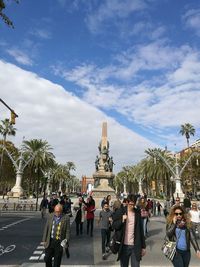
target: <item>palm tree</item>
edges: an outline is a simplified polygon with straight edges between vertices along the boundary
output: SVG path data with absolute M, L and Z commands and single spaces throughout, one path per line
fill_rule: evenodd
M 169 197 L 170 193 L 170 178 L 172 175 L 171 171 L 167 165 L 166 166 L 165 160 L 170 166 L 174 166 L 174 159 L 168 154 L 166 150 L 162 150 L 158 148 L 153 148 L 155 149 L 149 149 L 144 152 L 147 154 L 147 161 L 144 161 L 144 169 L 146 173 L 150 178 L 151 176 L 151 182 L 154 178 L 155 182 L 156 188 L 156 194 L 160 194 L 160 186 L 161 186 L 166 189 L 165 190 L 166 193 Z
M 0 129 L 0 133 L 3 137 L 3 148 L 5 145 L 7 136 L 15 136 L 16 132 L 16 128 L 14 128 L 10 121 L 8 120 L 10 119 L 4 119 L 6 120 L 1 120 Z M 2 149 L 1 159 L 0 170 L 0 177 L 2 173 L 3 160 L 4 150 L 5 149 Z
M 51 169 L 51 176 L 54 182 L 58 182 L 59 184 L 58 192 L 62 192 L 62 186 L 64 181 L 68 180 L 69 174 L 68 170 L 66 165 L 62 164 L 57 164 L 59 163 L 55 162 Z
M 37 172 L 37 183 L 36 188 L 37 192 L 36 209 L 37 210 L 38 199 L 39 181 L 39 180 L 43 170 L 44 172 L 49 166 L 53 164 L 54 158 L 54 156 L 52 152 L 49 151 L 52 149 L 48 143 L 49 142 L 39 139 L 33 139 L 29 141 L 24 141 L 23 146 L 23 150 L 25 151 L 25 155 L 35 154 L 35 156 L 31 162 L 30 165 L 32 172 Z
M 189 149 L 189 140 L 191 135 L 194 136 L 195 132 L 195 128 L 190 124 L 188 123 L 183 124 L 185 125 L 181 125 L 181 128 L 179 132 L 180 134 L 185 135 L 187 142 L 187 146 Z
M 77 170 L 76 169 L 76 167 L 74 163 L 70 161 L 69 160 L 66 164 L 66 166 L 69 176 L 68 174 L 68 179 L 66 179 L 70 181 L 72 178 L 72 176 L 70 172 L 73 171 Z M 66 182 L 67 191 L 69 191 L 69 187 Z

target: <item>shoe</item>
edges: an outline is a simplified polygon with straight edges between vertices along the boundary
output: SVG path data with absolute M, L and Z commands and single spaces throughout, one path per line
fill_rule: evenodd
M 107 254 L 110 250 L 110 248 L 108 247 L 106 247 L 106 252 Z
M 103 260 L 106 260 L 106 254 L 103 254 L 102 257 Z

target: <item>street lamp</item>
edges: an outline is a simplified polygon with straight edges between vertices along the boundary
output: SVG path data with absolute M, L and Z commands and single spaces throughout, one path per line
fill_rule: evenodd
M 169 168 L 173 176 L 173 181 L 175 181 L 175 190 L 174 197 L 180 197 L 180 199 L 182 199 L 184 198 L 184 194 L 181 187 L 181 176 L 185 168 L 188 164 L 190 162 L 191 158 L 195 156 L 200 155 L 200 152 L 192 152 L 192 153 L 185 163 L 183 167 L 180 170 L 180 165 L 178 164 L 177 153 L 175 156 L 175 165 L 173 166 L 161 155 L 162 154 L 157 151 L 153 151 L 154 156 L 156 157 L 156 156 L 162 160 L 166 166 L 167 167 Z
M 144 195 L 142 188 L 142 183 L 144 179 L 144 177 L 140 176 L 139 179 L 138 183 L 139 185 L 139 189 L 138 193 L 141 195 Z

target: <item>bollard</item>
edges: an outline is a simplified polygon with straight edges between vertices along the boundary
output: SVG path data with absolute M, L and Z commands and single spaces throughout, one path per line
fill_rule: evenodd
M 16 203 L 14 201 L 14 212 L 16 209 Z

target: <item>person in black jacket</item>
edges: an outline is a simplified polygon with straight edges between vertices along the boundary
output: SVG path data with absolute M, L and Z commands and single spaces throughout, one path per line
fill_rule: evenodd
M 118 234 L 121 243 L 118 254 L 118 259 L 116 260 L 120 260 L 121 267 L 128 267 L 130 258 L 131 258 L 131 267 L 139 267 L 142 256 L 144 256 L 146 252 L 146 247 L 141 216 L 140 210 L 135 207 L 136 201 L 137 200 L 136 196 L 132 194 L 128 196 L 127 201 L 128 202 L 127 207 L 121 207 L 113 217 L 112 227 Z
M 170 241 L 176 241 L 176 253 L 174 258 L 172 262 L 174 267 L 188 267 L 190 262 L 191 257 L 190 244 L 192 244 L 198 258 L 200 258 L 200 249 L 197 241 L 195 235 L 191 226 L 190 217 L 182 206 L 175 205 L 171 210 L 169 215 L 167 218 L 166 230 L 166 234 Z

